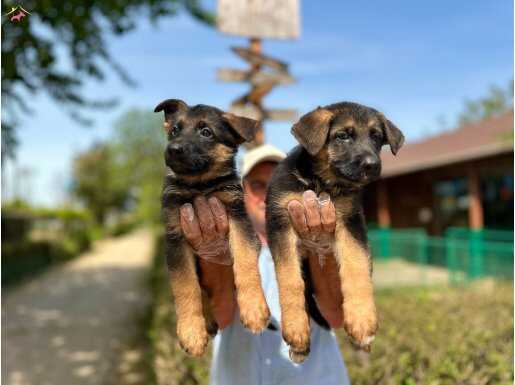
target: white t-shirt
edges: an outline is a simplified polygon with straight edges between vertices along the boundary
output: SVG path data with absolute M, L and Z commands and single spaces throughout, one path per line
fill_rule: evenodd
M 289 358 L 287 345 L 282 339 L 280 330 L 275 331 L 267 329 L 259 335 L 254 335 L 243 327 L 239 319 L 239 314 L 236 314 L 234 322 L 217 335 L 214 340 L 214 351 L 210 377 L 210 385 L 350 385 L 348 374 L 335 338 L 333 333 L 318 326 L 315 322 L 311 320 L 311 350 L 307 359 L 301 364 L 295 364 Z M 280 310 L 277 284 L 273 261 L 268 248 L 263 246 L 259 261 L 259 267 L 265 296 L 272 315 L 272 323 L 280 328 Z

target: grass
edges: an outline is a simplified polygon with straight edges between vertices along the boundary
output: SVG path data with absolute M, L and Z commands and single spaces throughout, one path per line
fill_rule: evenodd
M 338 332 L 340 343 L 353 385 L 368 384 L 437 384 L 448 385 L 455 384 L 513 384 L 513 285 L 509 283 L 497 283 L 490 281 L 457 288 L 392 289 L 378 292 L 376 297 L 380 320 L 380 329 L 374 343 L 372 353 L 368 356 L 361 355 L 350 348 L 342 332 Z
M 398 384 L 407 385 L 423 384 L 432 385 L 472 385 L 513 384 L 513 282 L 483 282 L 464 287 L 409 288 L 381 290 L 375 294 L 380 320 L 380 328 L 370 355 L 354 351 L 348 342 L 344 332 L 338 330 L 337 334 L 353 385 L 367 384 L 390 385 Z M 158 385 L 192 384 L 208 384 L 210 355 L 197 359 L 187 357 L 177 345 L 175 333 L 175 320 L 168 287 L 162 247 L 163 242 L 159 241 L 152 276 L 152 286 L 154 297 L 154 306 L 149 332 L 153 346 L 152 361 L 156 380 Z
M 184 354 L 178 345 L 175 332 L 176 328 L 175 316 L 171 303 L 163 252 L 164 241 L 159 236 L 155 247 L 156 253 L 151 278 L 151 282 L 153 297 L 153 309 L 149 332 L 153 350 L 151 358 L 155 374 L 156 383 L 160 385 L 208 384 L 210 354 L 200 358 L 191 358 Z

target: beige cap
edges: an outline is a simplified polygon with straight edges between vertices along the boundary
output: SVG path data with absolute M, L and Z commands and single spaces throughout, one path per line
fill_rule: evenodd
M 268 161 L 273 162 L 280 162 L 286 157 L 285 153 L 273 146 L 268 144 L 265 144 L 248 151 L 247 151 L 243 157 L 242 166 L 242 178 L 245 178 L 248 174 L 257 164 Z

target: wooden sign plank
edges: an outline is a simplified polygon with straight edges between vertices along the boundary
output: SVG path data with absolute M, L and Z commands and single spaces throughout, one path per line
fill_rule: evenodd
M 285 85 L 294 83 L 295 79 L 290 75 L 286 73 L 273 73 L 258 71 L 260 72 L 254 72 L 246 70 L 242 70 L 225 68 L 221 68 L 217 70 L 217 79 L 221 81 L 230 82 L 249 82 L 255 85 L 266 83 L 282 84 Z
M 239 47 L 230 47 L 234 52 L 243 59 L 253 65 L 260 65 L 267 66 L 282 72 L 288 72 L 288 64 L 279 60 L 253 51 L 247 48 Z
M 235 102 L 230 107 L 229 112 L 241 116 L 257 120 L 262 120 L 263 116 L 263 115 L 260 109 L 255 106 L 251 104 L 243 104 Z
M 259 120 L 283 121 L 292 122 L 297 121 L 299 117 L 298 111 L 294 109 L 267 109 L 262 112 L 259 108 L 254 105 L 249 103 L 245 104 L 238 100 L 231 105 L 229 111 L 237 115 Z
M 264 118 L 269 120 L 276 121 L 284 121 L 293 122 L 298 120 L 298 111 L 294 109 L 265 109 L 264 114 Z
M 220 31 L 229 34 L 254 38 L 288 39 L 297 38 L 300 33 L 300 19 L 299 0 L 254 0 L 250 1 L 246 0 L 241 1 L 237 0 L 218 0 L 217 15 L 217 26 Z
M 230 82 L 240 82 L 249 81 L 251 75 L 251 71 L 225 68 L 218 68 L 217 71 L 217 79 L 221 81 Z
M 271 91 L 274 86 L 274 83 L 263 83 L 253 87 L 248 93 L 242 96 L 234 101 L 235 104 L 245 104 L 250 103 L 260 107 L 262 98 Z

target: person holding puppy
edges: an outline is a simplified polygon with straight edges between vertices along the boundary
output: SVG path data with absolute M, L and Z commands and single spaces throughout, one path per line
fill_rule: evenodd
M 294 364 L 289 358 L 288 347 L 282 339 L 280 329 L 280 310 L 274 264 L 267 243 L 265 227 L 265 200 L 268 183 L 276 166 L 287 155 L 270 145 L 263 145 L 247 152 L 243 159 L 242 175 L 246 210 L 255 230 L 263 245 L 259 259 L 259 267 L 265 296 L 272 315 L 267 329 L 260 334 L 255 335 L 246 330 L 239 320 L 231 259 L 227 242 L 227 217 L 224 205 L 215 198 L 197 197 L 192 204 L 185 204 L 180 208 L 181 226 L 186 238 L 193 248 L 199 252 L 199 271 L 200 285 L 207 291 L 214 317 L 220 330 L 214 341 L 214 351 L 210 379 L 210 385 L 265 385 L 294 385 L 299 384 L 346 385 L 350 383 L 334 334 L 312 322 L 311 339 L 311 353 L 303 364 Z M 291 223 L 300 236 L 310 241 L 305 243 L 313 246 L 307 251 L 309 271 L 316 303 L 321 315 L 331 328 L 342 328 L 343 318 L 341 307 L 342 300 L 337 265 L 328 247 L 324 265 L 320 264 L 320 254 L 324 252 L 324 240 L 334 235 L 336 216 L 334 205 L 328 197 L 317 197 L 314 192 L 308 190 L 302 196 L 302 201 L 292 201 L 288 205 Z M 206 256 L 202 256 L 202 250 L 209 250 Z

